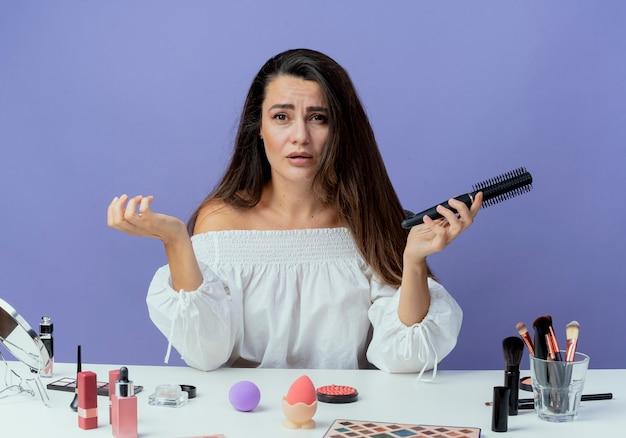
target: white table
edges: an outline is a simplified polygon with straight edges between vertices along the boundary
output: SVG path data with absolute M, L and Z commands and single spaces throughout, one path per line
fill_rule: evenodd
M 335 418 L 480 427 L 484 437 L 504 436 L 517 437 L 621 437 L 626 435 L 626 370 L 589 370 L 584 393 L 613 392 L 614 400 L 582 402 L 578 418 L 572 423 L 553 424 L 539 420 L 533 411 L 520 411 L 520 415 L 509 418 L 509 433 L 498 434 L 491 431 L 491 408 L 483 404 L 492 398 L 492 387 L 503 383 L 503 371 L 441 371 L 434 383 L 417 383 L 415 374 L 390 374 L 373 370 L 324 370 L 222 369 L 211 372 L 201 372 L 187 367 L 129 366 L 131 379 L 145 388 L 138 396 L 140 437 L 180 437 L 223 433 L 227 438 L 250 437 L 292 437 L 300 438 L 321 437 Z M 99 428 L 85 432 L 78 428 L 76 414 L 67 407 L 74 395 L 66 392 L 50 391 L 51 407 L 46 408 L 39 399 L 24 395 L 11 396 L 0 400 L 0 437 L 111 437 L 111 430 L 108 421 L 108 397 L 98 397 Z M 331 384 L 351 385 L 359 390 L 359 400 L 355 403 L 340 405 L 320 403 L 314 419 L 318 426 L 312 430 L 289 430 L 282 426 L 281 398 L 294 380 L 302 374 L 308 374 L 316 386 Z M 148 395 L 161 383 L 189 384 L 197 386 L 198 396 L 180 409 L 148 406 Z M 254 412 L 244 413 L 234 410 L 228 402 L 228 391 L 231 385 L 240 380 L 253 380 L 261 389 L 261 403 Z M 55 377 L 41 380 L 46 384 L 58 378 L 75 375 L 75 366 L 71 364 L 55 364 Z M 120 366 L 84 364 L 82 369 L 97 372 L 99 381 L 107 381 L 109 370 Z M 520 397 L 531 397 L 531 393 L 520 391 Z

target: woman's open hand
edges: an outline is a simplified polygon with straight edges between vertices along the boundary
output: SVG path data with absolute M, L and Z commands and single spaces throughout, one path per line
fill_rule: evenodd
M 424 217 L 423 224 L 412 227 L 408 236 L 404 254 L 405 261 L 413 262 L 417 263 L 423 260 L 428 256 L 442 250 L 471 225 L 482 204 L 483 196 L 483 192 L 478 192 L 469 209 L 464 203 L 455 199 L 449 199 L 448 204 L 459 212 L 458 216 L 452 211 L 438 204 L 436 211 L 444 217 L 434 220 L 427 216 Z
M 109 205 L 107 212 L 107 222 L 108 226 L 134 236 L 143 236 L 156 238 L 161 240 L 166 244 L 172 242 L 182 235 L 187 236 L 185 225 L 181 220 L 175 217 L 154 212 L 150 208 L 154 196 L 142 196 L 140 195 L 130 198 L 125 194 L 119 197 L 115 197 Z

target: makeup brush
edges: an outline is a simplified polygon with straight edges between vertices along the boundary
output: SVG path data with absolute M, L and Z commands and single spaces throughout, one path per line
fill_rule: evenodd
M 470 208 L 477 193 L 483 191 L 483 207 L 487 207 L 527 192 L 532 189 L 532 176 L 525 168 L 521 167 L 514 170 L 487 180 L 478 183 L 473 186 L 473 191 L 455 197 L 455 199 L 460 201 Z M 428 216 L 434 220 L 442 217 L 437 211 L 435 206 L 402 220 L 401 226 L 407 230 L 416 225 L 423 223 L 424 216 Z M 448 205 L 448 201 L 439 204 L 457 214 L 457 210 Z
M 613 399 L 613 393 L 601 393 L 599 394 L 583 394 L 581 397 L 581 401 L 609 400 Z M 530 398 L 522 398 L 518 400 L 518 405 L 519 409 L 534 409 L 534 399 Z M 492 406 L 494 402 L 488 401 L 484 402 L 485 406 Z
M 70 408 L 75 412 L 77 412 L 78 406 L 78 395 L 77 391 L 78 387 L 78 373 L 82 371 L 81 347 L 81 346 L 82 345 L 78 345 L 77 348 L 77 369 L 76 386 L 74 398 L 70 404 Z
M 518 322 L 516 325 L 516 329 L 521 337 L 528 350 L 530 355 L 534 357 L 534 346 L 529 334 L 526 326 L 524 322 Z
M 552 361 L 556 360 L 556 358 L 554 346 L 553 342 L 549 333 L 545 335 L 545 338 L 546 344 L 548 348 L 548 359 L 552 360 Z
M 578 335 L 579 337 L 580 326 L 577 321 L 572 321 L 566 325 L 566 361 L 574 361 L 577 345 Z
M 549 329 L 551 325 L 551 318 L 548 314 L 547 316 L 539 316 L 533 323 L 535 331 L 534 343 L 535 355 L 538 359 L 546 360 L 548 356 L 548 346 L 546 340 L 546 335 L 549 335 Z
M 518 336 L 512 336 L 504 339 L 503 342 L 503 351 L 506 367 L 504 377 L 504 386 L 510 388 L 509 403 L 509 415 L 518 415 L 519 382 L 520 372 L 519 367 L 523 352 L 524 347 L 524 343 Z
M 562 361 L 562 357 L 560 352 L 560 348 L 558 344 L 556 336 L 552 325 L 550 325 L 549 330 L 549 335 L 553 350 L 554 350 L 555 360 Z
M 557 340 L 553 327 L 553 323 L 551 315 L 545 315 L 549 321 L 548 334 L 548 338 L 549 342 L 552 346 L 552 350 L 554 351 L 554 355 L 553 360 L 562 361 L 562 358 Z

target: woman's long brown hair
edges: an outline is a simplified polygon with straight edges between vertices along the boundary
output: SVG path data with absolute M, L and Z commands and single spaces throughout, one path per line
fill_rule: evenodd
M 238 127 L 233 155 L 222 180 L 193 213 L 188 223 L 188 230 L 192 235 L 200 210 L 212 200 L 217 199 L 238 208 L 252 208 L 260 201 L 263 189 L 271 177 L 271 170 L 260 135 L 262 105 L 267 84 L 280 75 L 288 75 L 317 82 L 323 91 L 329 111 L 329 135 L 313 184 L 314 193 L 325 203 L 334 204 L 341 219 L 347 224 L 363 257 L 383 282 L 398 288 L 402 278 L 403 254 L 408 232 L 399 225 L 405 214 L 387 173 L 368 119 L 350 78 L 345 70 L 331 58 L 319 52 L 307 49 L 295 49 L 280 53 L 266 62 L 255 77 L 247 95 Z

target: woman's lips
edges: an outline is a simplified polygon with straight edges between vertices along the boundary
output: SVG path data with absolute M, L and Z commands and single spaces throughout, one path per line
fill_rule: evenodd
M 304 167 L 312 165 L 313 161 L 313 157 L 295 156 L 293 157 L 287 157 L 289 162 L 294 166 L 299 167 Z

